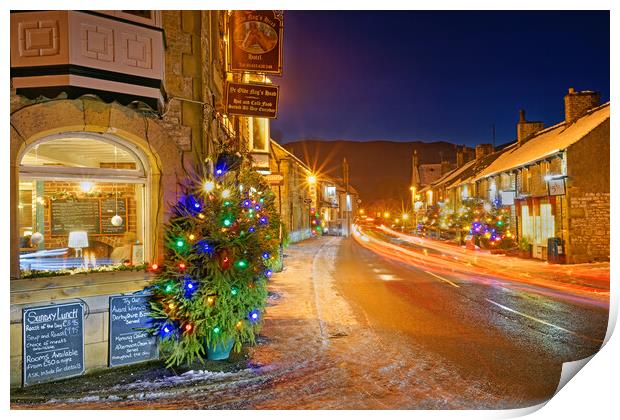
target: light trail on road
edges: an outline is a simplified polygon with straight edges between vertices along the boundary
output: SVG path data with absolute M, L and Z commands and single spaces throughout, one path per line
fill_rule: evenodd
M 609 308 L 609 289 L 600 288 L 564 282 L 549 277 L 571 276 L 567 272 L 577 270 L 573 267 L 549 266 L 541 262 L 523 261 L 525 268 L 520 268 L 521 260 L 515 261 L 509 257 L 482 254 L 472 255 L 470 251 L 436 241 L 402 234 L 383 227 L 379 229 L 367 229 L 356 225 L 353 230 L 353 237 L 362 246 L 384 257 L 417 267 L 437 277 L 455 277 L 464 283 L 476 283 L 496 288 L 502 287 L 521 292 L 541 294 L 552 298 Z M 406 244 L 400 245 L 389 242 L 390 237 L 396 237 L 403 240 Z M 596 270 L 599 276 L 598 281 L 605 283 L 605 270 Z M 544 274 L 533 272 L 534 268 L 544 270 Z M 610 273 L 607 269 L 607 280 Z M 413 249 L 408 245 L 415 245 Z

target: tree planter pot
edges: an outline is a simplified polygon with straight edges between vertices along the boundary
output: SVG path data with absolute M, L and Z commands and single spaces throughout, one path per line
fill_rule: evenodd
M 223 343 L 219 342 L 215 345 L 211 345 L 207 347 L 207 360 L 224 360 L 229 358 L 232 349 L 234 344 L 234 339 L 230 339 Z
M 518 255 L 519 257 L 524 259 L 528 259 L 532 258 L 532 252 L 530 251 L 519 251 Z

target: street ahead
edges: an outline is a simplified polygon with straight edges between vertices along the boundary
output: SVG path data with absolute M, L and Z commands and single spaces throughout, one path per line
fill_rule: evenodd
M 272 295 L 260 344 L 251 350 L 248 368 L 222 373 L 199 370 L 157 377 L 153 372 L 139 373 L 129 379 L 119 372 L 116 386 L 98 387 L 79 393 L 50 393 L 32 405 L 14 402 L 13 407 L 64 408 L 294 408 L 306 409 L 427 408 L 515 408 L 533 405 L 551 397 L 557 386 L 563 362 L 587 357 L 598 350 L 606 332 L 608 312 L 608 269 L 603 266 L 555 267 L 539 262 L 523 262 L 521 272 L 514 271 L 511 258 L 466 252 L 460 248 L 404 235 L 384 229 L 365 228 L 348 239 L 323 237 L 289 247 L 285 272 L 274 275 L 270 288 Z
M 407 236 L 388 234 L 383 229 L 365 229 L 355 236 L 359 244 L 348 242 L 342 248 L 338 284 L 343 293 L 362 308 L 373 328 L 384 331 L 395 330 L 410 341 L 421 345 L 429 352 L 441 355 L 463 376 L 482 379 L 492 393 L 513 397 L 515 401 L 541 401 L 551 396 L 557 386 L 563 362 L 585 358 L 598 350 L 606 333 L 608 310 L 608 292 L 585 286 L 552 280 L 547 272 L 547 285 L 530 274 L 525 281 L 519 281 L 514 272 L 503 275 L 494 270 L 492 275 L 479 273 L 491 270 L 474 267 L 466 256 L 452 257 L 439 244 L 413 239 L 402 241 Z M 546 264 L 535 262 L 543 271 L 548 269 Z M 490 256 L 501 264 L 503 256 Z M 523 262 L 528 268 L 533 263 Z

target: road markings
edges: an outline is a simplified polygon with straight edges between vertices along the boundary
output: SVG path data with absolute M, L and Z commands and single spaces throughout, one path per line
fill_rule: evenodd
M 484 299 L 492 304 L 497 306 L 505 310 L 522 316 L 526 318 L 534 321 L 568 333 L 591 341 L 602 343 L 604 341 L 601 340 L 582 335 L 578 333 L 564 328 L 534 317 L 521 312 L 515 310 L 500 304 L 487 298 Z
M 426 271 L 424 272 L 435 277 L 457 288 L 461 287 L 460 286 L 449 280 L 445 278 L 428 271 Z

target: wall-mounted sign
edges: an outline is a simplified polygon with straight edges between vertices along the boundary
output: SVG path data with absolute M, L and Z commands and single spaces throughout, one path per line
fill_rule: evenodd
M 150 327 L 150 308 L 147 295 L 125 295 L 110 297 L 109 330 L 109 363 L 110 367 L 132 364 L 158 358 L 158 350 L 156 337 L 141 329 Z
M 226 112 L 230 114 L 268 118 L 277 118 L 279 87 L 271 84 L 241 83 L 235 83 L 231 82 L 227 84 L 226 99 Z
M 283 12 L 279 11 L 260 10 L 252 11 L 237 10 L 232 12 L 229 23 L 229 43 L 230 71 L 246 71 L 282 75 Z
M 516 197 L 516 191 L 503 190 L 505 191 L 500 191 L 500 194 L 501 204 L 505 206 L 510 206 L 514 205 L 515 195 Z
M 267 182 L 271 185 L 283 185 L 284 176 L 280 173 L 270 173 L 272 174 L 264 175 L 264 176 Z
M 23 313 L 23 385 L 28 385 L 76 376 L 84 373 L 84 336 L 83 307 L 81 303 L 66 304 L 45 306 L 25 309 Z
M 566 194 L 565 187 L 565 182 L 564 178 L 559 178 L 561 179 L 551 179 L 547 181 L 548 185 L 548 192 L 550 196 L 557 196 L 564 195 Z

